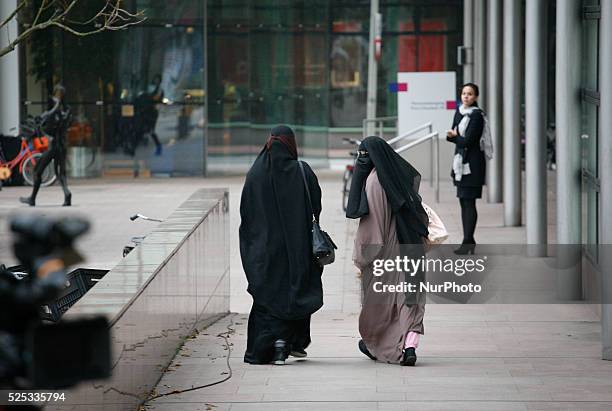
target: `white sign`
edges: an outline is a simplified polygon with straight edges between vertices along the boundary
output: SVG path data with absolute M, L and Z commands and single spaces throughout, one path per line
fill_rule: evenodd
M 457 107 L 457 96 L 455 72 L 400 72 L 398 76 L 397 92 L 398 96 L 398 136 L 406 133 L 428 122 L 432 123 L 434 132 L 438 131 L 441 139 L 445 138 L 447 130 L 451 128 L 454 113 Z M 416 134 L 414 138 L 425 136 L 424 132 Z

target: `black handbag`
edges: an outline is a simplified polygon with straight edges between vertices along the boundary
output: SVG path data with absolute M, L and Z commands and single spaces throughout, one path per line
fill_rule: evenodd
M 335 250 L 337 247 L 327 232 L 323 231 L 320 227 L 313 210 L 309 187 L 306 179 L 302 161 L 299 162 L 300 169 L 304 182 L 312 216 L 312 247 L 313 255 L 318 264 L 322 266 L 333 263 L 335 259 Z

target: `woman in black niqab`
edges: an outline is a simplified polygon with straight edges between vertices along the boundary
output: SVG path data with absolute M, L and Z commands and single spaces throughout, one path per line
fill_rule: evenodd
M 272 129 L 271 134 L 247 175 L 242 193 L 240 208 L 241 222 L 239 234 L 241 259 L 248 282 L 248 292 L 253 296 L 253 304 L 249 319 L 247 348 L 244 359 L 246 363 L 265 364 L 278 360 L 274 342 L 281 340 L 287 343 L 286 351 L 305 355 L 304 349 L 310 344 L 310 315 L 323 306 L 321 280 L 322 268 L 313 260 L 311 243 L 312 213 L 318 218 L 321 212 L 321 191 L 315 174 L 307 164 L 303 163 L 312 200 L 309 204 L 297 157 L 297 148 L 293 131 L 288 126 L 279 126 Z

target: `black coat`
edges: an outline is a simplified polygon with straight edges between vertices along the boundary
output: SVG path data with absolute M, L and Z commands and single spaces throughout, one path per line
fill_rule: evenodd
M 253 297 L 255 304 L 262 307 L 274 317 L 287 320 L 304 319 L 319 309 L 323 303 L 321 276 L 322 268 L 314 260 L 312 253 L 312 214 L 298 162 L 281 142 L 274 141 L 269 150 L 264 147 L 247 175 L 242 193 L 240 208 L 241 222 L 239 233 L 242 264 L 248 280 L 248 291 Z M 304 168 L 310 191 L 313 212 L 318 219 L 321 210 L 321 190 L 314 172 L 305 162 Z
M 456 145 L 455 154 L 459 153 L 463 150 L 463 163 L 469 163 L 471 174 L 463 175 L 459 182 L 455 181 L 454 176 L 454 172 L 451 168 L 451 177 L 454 184 L 460 187 L 477 187 L 485 184 L 486 170 L 486 161 L 484 152 L 480 148 L 480 139 L 482 135 L 484 126 L 484 119 L 481 110 L 477 109 L 471 113 L 469 123 L 464 136 L 459 135 L 453 138 L 445 138 Z M 463 117 L 458 109 L 454 116 L 452 127 L 454 130 L 458 125 Z

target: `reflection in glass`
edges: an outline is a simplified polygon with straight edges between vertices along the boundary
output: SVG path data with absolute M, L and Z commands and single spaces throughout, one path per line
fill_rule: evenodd
M 340 136 L 358 137 L 366 111 L 367 64 L 370 0 L 206 0 L 125 0 L 126 8 L 144 10 L 147 20 L 139 26 L 86 38 L 78 38 L 56 30 L 34 35 L 24 55 L 29 77 L 24 83 L 24 111 L 35 113 L 37 104 L 45 103 L 48 89 L 58 81 L 63 81 L 68 91 L 67 97 L 75 112 L 75 121 L 68 136 L 71 146 L 88 148 L 100 160 L 96 175 L 172 175 L 214 173 L 241 173 L 247 170 L 263 144 L 271 127 L 284 122 L 294 128 L 301 154 L 316 165 L 326 166 L 331 152 L 340 145 Z M 460 42 L 461 1 L 398 0 L 380 2 L 383 19 L 383 52 L 378 71 L 378 115 L 396 115 L 396 95 L 388 92 L 388 84 L 396 81 L 397 71 L 456 70 L 456 47 Z

